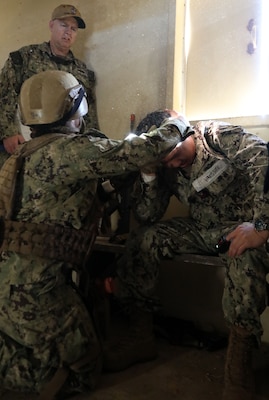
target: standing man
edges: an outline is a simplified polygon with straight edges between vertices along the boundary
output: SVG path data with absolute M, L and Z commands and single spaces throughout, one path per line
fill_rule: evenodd
M 95 76 L 94 72 L 89 70 L 85 64 L 74 56 L 71 49 L 77 37 L 78 29 L 85 29 L 86 25 L 78 9 L 72 5 L 62 4 L 55 8 L 49 22 L 49 28 L 51 33 L 49 41 L 41 44 L 34 44 L 23 47 L 16 51 L 11 52 L 1 71 L 0 78 L 0 138 L 7 153 L 12 154 L 15 150 L 18 144 L 24 142 L 24 138 L 19 131 L 19 124 L 17 120 L 17 112 L 18 96 L 23 82 L 34 74 L 47 70 L 60 70 L 72 73 L 85 88 L 87 95 L 87 100 L 89 109 L 88 114 L 85 118 L 85 129 L 94 128 L 98 129 L 98 122 L 95 93 Z

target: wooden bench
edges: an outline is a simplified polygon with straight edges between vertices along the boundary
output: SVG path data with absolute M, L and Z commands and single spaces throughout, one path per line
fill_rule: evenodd
M 216 270 L 225 267 L 220 257 L 208 255 L 190 254 L 175 255 L 174 260 L 165 260 L 165 262 L 171 264 L 172 268 L 166 268 L 164 263 L 160 268 L 161 286 L 158 285 L 157 291 L 164 307 L 163 311 L 163 315 L 191 321 L 199 324 L 206 330 L 205 324 L 209 325 L 208 319 L 210 320 L 210 324 L 214 325 L 216 330 L 221 332 L 225 332 L 226 326 L 222 316 L 220 300 L 220 294 L 216 292 L 219 287 L 221 291 L 221 282 L 224 275 L 221 271 Z M 215 286 L 210 290 L 207 291 L 206 287 L 209 283 L 206 277 L 205 288 L 201 287 L 203 299 L 197 303 L 194 301 L 192 305 L 185 312 L 185 287 L 183 287 L 183 294 L 181 291 L 181 300 L 175 302 L 174 299 L 179 299 L 179 294 L 175 285 L 176 279 L 172 279 L 178 274 L 174 272 L 176 265 L 181 265 L 184 270 L 180 269 L 179 273 L 183 274 L 183 281 L 190 279 L 191 271 L 195 271 L 195 265 L 199 270 L 199 277 L 205 270 L 198 267 L 214 267 L 214 273 L 207 271 L 206 276 L 212 276 L 212 280 L 217 279 L 217 287 Z M 108 253 L 119 256 L 125 252 L 125 244 L 110 243 L 110 237 L 102 236 L 97 236 L 96 240 L 93 247 L 93 251 Z M 193 294 L 199 298 L 200 286 L 202 282 L 198 277 L 199 282 L 195 282 L 189 292 Z M 104 329 L 105 335 L 109 328 L 109 323 L 107 323 Z M 206 312 L 206 316 L 204 312 L 199 313 L 199 308 L 205 308 Z M 210 308 L 206 303 L 209 300 Z M 182 303 L 183 311 L 180 305 Z M 170 278 L 173 280 L 169 283 Z M 207 293 L 204 295 L 203 291 Z M 209 298 L 207 301 L 207 294 Z M 188 268 L 189 263 L 190 269 Z
M 97 236 L 95 242 L 93 246 L 93 251 L 107 252 L 116 253 L 123 253 L 125 249 L 125 245 L 123 244 L 111 243 L 110 241 L 110 237 L 106 236 Z
M 186 254 L 177 255 L 173 258 L 173 262 L 180 263 L 200 264 L 200 265 L 216 267 L 226 267 L 222 260 L 219 256 L 212 255 Z M 125 248 L 124 244 L 111 243 L 109 237 L 103 236 L 97 236 L 93 249 L 94 251 L 109 252 L 113 253 L 120 254 L 124 253 Z M 268 298 L 267 302 L 269 306 L 269 281 L 266 282 L 267 288 Z
M 225 267 L 220 257 L 211 255 L 186 254 L 180 254 L 175 257 L 173 261 L 180 263 L 180 262 L 196 264 L 201 264 L 211 266 Z M 109 237 L 103 236 L 97 236 L 96 240 L 94 244 L 93 249 L 95 251 L 108 252 L 122 254 L 125 249 L 125 245 L 123 244 L 111 243 Z

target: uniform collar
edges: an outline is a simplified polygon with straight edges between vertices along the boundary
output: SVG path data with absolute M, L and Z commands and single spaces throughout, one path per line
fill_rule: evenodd
M 49 57 L 55 60 L 56 62 L 66 64 L 64 63 L 69 63 L 75 59 L 74 55 L 70 49 L 67 57 L 56 56 L 52 53 L 49 42 L 43 42 L 40 46 L 41 50 L 49 55 Z

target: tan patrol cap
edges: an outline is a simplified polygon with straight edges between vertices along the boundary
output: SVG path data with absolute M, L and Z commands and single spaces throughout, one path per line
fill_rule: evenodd
M 62 4 L 55 8 L 52 14 L 51 20 L 60 19 L 62 19 L 70 17 L 72 17 L 76 19 L 78 23 L 78 28 L 82 29 L 86 29 L 86 25 L 84 21 L 81 16 L 80 12 L 78 10 L 75 6 L 66 4 Z

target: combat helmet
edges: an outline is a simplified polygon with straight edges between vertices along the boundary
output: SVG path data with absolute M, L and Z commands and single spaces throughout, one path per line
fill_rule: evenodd
M 71 73 L 55 70 L 48 70 L 34 75 L 25 81 L 22 86 L 19 98 L 19 107 L 21 122 L 25 125 L 29 126 L 54 124 L 52 125 L 64 125 L 67 121 L 79 118 L 88 113 L 88 106 L 86 98 L 86 94 L 84 88 Z

